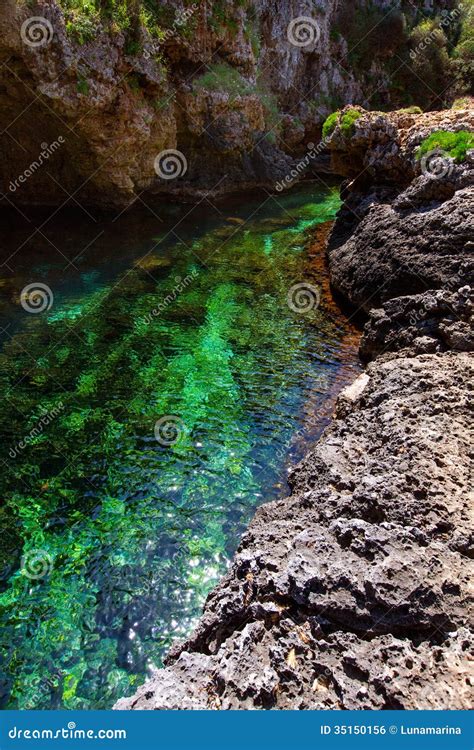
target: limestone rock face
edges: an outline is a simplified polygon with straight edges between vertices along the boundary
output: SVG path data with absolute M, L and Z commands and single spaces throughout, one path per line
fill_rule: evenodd
M 354 180 L 356 185 L 390 184 L 399 187 L 405 187 L 418 175 L 422 174 L 422 162 L 416 159 L 416 152 L 421 142 L 432 133 L 439 130 L 455 132 L 462 130 L 472 131 L 474 127 L 474 112 L 470 110 L 445 110 L 415 114 L 411 114 L 403 110 L 391 112 L 368 112 L 361 107 L 352 105 L 342 109 L 338 124 L 327 138 L 327 144 L 332 156 L 335 171 Z M 433 184 L 441 184 L 446 176 L 450 182 L 461 186 L 463 169 L 446 169 L 446 174 Z M 340 126 L 341 119 L 348 110 L 357 110 L 360 116 L 349 130 Z
M 98 23 L 96 33 L 79 40 L 61 0 L 39 0 L 26 4 L 17 0 L 3 0 L 0 18 L 0 126 L 3 133 L 0 188 L 16 204 L 62 204 L 69 194 L 83 204 L 126 207 L 145 192 L 199 197 L 199 191 L 218 193 L 260 185 L 273 189 L 320 138 L 322 122 L 332 110 L 347 102 L 366 104 L 367 91 L 382 88 L 388 97 L 390 88 L 385 59 L 381 53 L 365 72 L 353 70 L 346 60 L 350 45 L 344 37 L 344 13 L 353 13 L 353 2 L 334 0 L 322 3 L 288 1 L 252 0 L 244 6 L 237 0 L 225 3 L 225 20 L 217 12 L 213 3 L 184 3 L 180 0 L 165 0 L 158 5 L 168 19 L 161 42 L 143 31 L 140 44 L 131 45 L 126 33 L 117 26 Z M 156 156 L 169 149 L 181 151 L 186 161 L 186 169 L 180 168 L 178 179 L 165 180 L 155 168 Z M 41 17 L 52 33 L 46 44 L 27 44 L 21 27 L 33 17 Z M 60 135 L 65 141 L 27 181 L 13 189 L 9 186 L 38 158 L 44 146 L 56 142 Z M 298 24 L 289 40 L 290 23 L 302 17 L 311 19 L 310 42 L 302 44 Z M 361 13 L 386 5 L 382 0 L 364 2 L 359 3 Z M 191 12 L 187 22 L 182 24 L 183 13 Z M 416 14 L 416 4 L 406 12 Z

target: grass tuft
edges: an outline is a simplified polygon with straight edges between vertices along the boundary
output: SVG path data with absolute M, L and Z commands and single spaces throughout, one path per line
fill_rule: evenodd
M 331 135 L 338 123 L 339 116 L 340 112 L 336 111 L 329 115 L 325 121 L 323 125 L 322 132 L 323 138 L 327 138 Z
M 440 149 L 457 162 L 461 162 L 465 160 L 468 150 L 474 149 L 474 134 L 468 131 L 463 131 L 453 132 L 440 130 L 431 134 L 421 144 L 416 153 L 416 157 L 420 159 L 426 154 L 436 149 Z
M 337 125 L 339 125 L 342 133 L 345 137 L 349 137 L 353 134 L 355 122 L 361 117 L 361 113 L 355 109 L 349 109 L 341 116 L 341 112 L 337 111 L 328 116 L 323 125 L 322 134 L 324 138 L 325 138 L 331 135 Z

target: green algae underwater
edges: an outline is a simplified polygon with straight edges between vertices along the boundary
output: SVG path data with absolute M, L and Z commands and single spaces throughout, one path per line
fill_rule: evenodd
M 1 707 L 6 708 L 109 709 L 118 698 L 132 693 L 162 662 L 163 655 L 175 639 L 186 637 L 200 614 L 205 598 L 224 572 L 257 506 L 286 494 L 286 468 L 325 425 L 323 405 L 341 380 L 350 380 L 358 366 L 353 328 L 324 302 L 303 314 L 288 306 L 289 289 L 299 282 L 321 285 L 321 261 L 315 272 L 307 250 L 317 226 L 333 219 L 340 205 L 338 189 L 309 186 L 263 201 L 253 198 L 232 206 L 232 215 L 208 208 L 159 210 L 164 219 L 131 222 L 126 216 L 104 230 L 92 249 L 82 252 L 90 236 L 78 226 L 59 227 L 52 245 L 62 241 L 69 265 L 51 247 L 24 257 L 22 269 L 0 280 L 3 301 L 0 311 L 7 331 L 0 356 L 2 454 L 0 528 Z M 28 314 L 18 302 L 23 285 L 35 281 L 50 285 L 55 302 L 40 314 Z M 165 428 L 163 441 L 154 426 L 165 416 L 177 425 L 176 441 Z

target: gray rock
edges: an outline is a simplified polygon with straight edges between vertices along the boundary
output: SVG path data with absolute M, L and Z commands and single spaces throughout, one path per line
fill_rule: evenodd
M 375 199 L 368 211 L 363 205 L 361 218 L 348 239 L 337 223 L 330 240 L 328 251 L 332 285 L 335 289 L 357 307 L 367 312 L 394 297 L 437 289 L 455 290 L 467 284 L 474 285 L 474 254 L 466 248 L 473 235 L 474 189 L 470 186 L 455 192 L 453 198 L 426 205 L 416 205 L 410 210 L 397 209 L 391 201 Z M 358 206 L 350 207 L 341 212 L 351 211 L 358 217 Z M 345 224 L 348 218 L 341 216 L 339 221 Z
M 343 187 L 344 202 L 327 249 L 333 286 L 346 299 L 369 314 L 360 352 L 370 363 L 364 373 L 340 395 L 334 420 L 316 445 L 290 475 L 291 497 L 260 507 L 245 534 L 226 577 L 208 597 L 203 614 L 193 634 L 169 653 L 167 666 L 130 698 L 120 700 L 116 709 L 199 709 L 468 709 L 473 688 L 467 662 L 472 635 L 472 597 L 468 575 L 474 551 L 469 482 L 472 469 L 472 417 L 470 410 L 474 369 L 472 326 L 472 212 L 474 197 L 471 160 L 451 168 L 441 180 L 420 175 L 414 154 L 421 140 L 435 127 L 460 128 L 467 114 L 363 115 L 356 123 L 353 139 L 349 139 L 337 127 L 330 144 L 345 175 L 356 178 Z M 364 185 L 356 171 L 369 173 Z
M 459 539 L 459 528 L 467 534 L 469 506 L 467 492 L 470 442 L 465 383 L 473 375 L 474 363 L 468 353 L 447 352 L 410 357 L 387 356 L 372 363 L 361 386 L 339 399 L 343 409 L 317 445 L 292 474 L 293 496 L 260 508 L 244 537 L 228 574 L 208 598 L 203 616 L 194 634 L 172 654 L 168 665 L 130 699 L 122 699 L 115 708 L 293 708 L 467 708 L 470 699 L 466 659 L 470 625 L 466 539 Z
M 474 351 L 474 337 L 473 320 L 474 294 L 470 286 L 465 286 L 454 292 L 439 290 L 428 291 L 422 294 L 394 298 L 385 303 L 381 309 L 372 310 L 361 341 L 360 352 L 363 358 L 367 360 L 385 351 L 397 351 L 409 349 L 415 353 L 433 352 L 450 350 L 465 351 Z

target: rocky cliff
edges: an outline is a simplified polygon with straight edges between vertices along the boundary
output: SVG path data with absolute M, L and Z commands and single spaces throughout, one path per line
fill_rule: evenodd
M 348 134 L 338 125 L 329 138 L 328 145 L 331 151 L 334 168 L 348 178 L 343 188 L 345 203 L 329 243 L 329 258 L 332 282 L 335 289 L 356 306 L 367 312 L 387 300 L 402 295 L 440 288 L 454 291 L 464 284 L 473 282 L 472 226 L 474 150 L 468 151 L 464 159 L 458 162 L 441 149 L 434 149 L 421 159 L 417 155 L 420 146 L 432 133 L 474 133 L 474 109 L 457 111 L 445 111 L 422 114 L 393 113 L 389 114 L 360 112 Z M 344 110 L 339 117 L 342 123 Z
M 350 101 L 369 107 L 395 106 L 409 99 L 407 80 L 414 85 L 428 75 L 415 69 L 428 44 L 413 35 L 419 22 L 434 24 L 436 61 L 443 72 L 449 35 L 459 35 L 460 14 L 441 27 L 440 14 L 453 12 L 459 3 L 438 0 L 426 11 L 424 2 L 253 0 L 225 2 L 169 0 L 160 4 L 126 3 L 139 9 L 138 18 L 116 0 L 3 0 L 0 14 L 0 124 L 2 132 L 1 192 L 14 204 L 62 204 L 66 200 L 101 206 L 126 206 L 152 192 L 196 196 L 204 189 L 212 194 L 257 185 L 275 186 L 314 142 L 318 142 L 325 115 Z M 414 103 L 431 106 L 436 85 L 446 94 L 446 82 L 428 79 Z
M 345 204 L 336 223 L 327 250 L 335 290 L 369 315 L 360 349 L 369 367 L 340 397 L 333 423 L 290 477 L 292 493 L 287 499 L 261 507 L 243 538 L 227 576 L 209 596 L 201 620 L 189 639 L 172 650 L 165 666 L 132 697 L 117 702 L 116 709 L 468 709 L 472 688 L 468 659 L 472 641 L 472 594 L 468 580 L 473 541 L 469 483 L 472 455 L 472 420 L 468 405 L 473 376 L 472 297 L 469 283 L 472 266 L 473 163 L 471 157 L 458 163 L 447 155 L 427 166 L 417 161 L 416 151 L 425 136 L 442 125 L 454 132 L 472 125 L 472 114 L 416 116 L 383 116 L 362 112 L 351 129 L 344 128 L 343 111 L 328 140 L 331 151 L 350 179 L 344 188 Z

